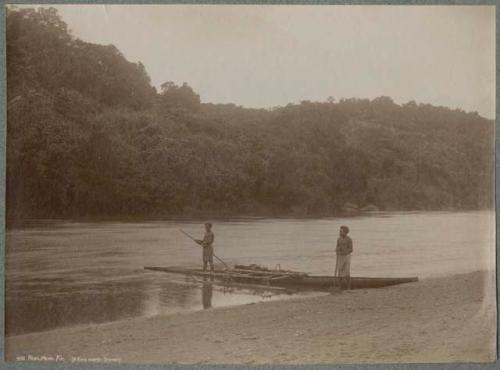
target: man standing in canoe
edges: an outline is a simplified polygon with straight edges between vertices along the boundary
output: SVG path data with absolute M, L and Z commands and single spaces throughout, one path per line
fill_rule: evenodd
M 351 238 L 347 235 L 349 232 L 349 228 L 346 226 L 341 226 L 339 234 L 341 234 L 337 240 L 336 251 L 336 261 L 335 272 L 334 276 L 338 277 L 340 281 L 340 286 L 342 289 L 345 282 L 346 288 L 349 289 L 351 288 L 350 279 L 350 266 L 351 254 L 353 251 L 353 243 Z
M 210 264 L 210 268 L 212 273 L 214 271 L 213 256 L 214 256 L 213 245 L 215 237 L 213 232 L 211 230 L 213 225 L 209 222 L 205 222 L 205 229 L 206 231 L 203 240 L 197 240 L 195 241 L 203 247 L 203 271 L 206 271 L 208 262 Z

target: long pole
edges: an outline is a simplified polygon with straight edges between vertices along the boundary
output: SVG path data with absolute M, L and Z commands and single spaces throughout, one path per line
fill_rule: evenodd
M 184 231 L 185 230 L 180 229 L 181 232 L 194 241 L 198 244 L 198 243 L 195 238 L 190 235 Z M 229 269 L 229 266 L 217 256 L 213 252 L 213 256 L 218 260 L 228 269 Z

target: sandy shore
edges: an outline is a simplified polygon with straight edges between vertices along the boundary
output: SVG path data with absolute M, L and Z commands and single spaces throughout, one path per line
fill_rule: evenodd
M 494 274 L 477 272 L 449 277 L 423 280 L 419 282 L 382 289 L 359 290 L 304 299 L 269 302 L 148 318 L 141 318 L 90 326 L 69 328 L 6 338 L 6 357 L 9 362 L 29 358 L 36 360 L 59 357 L 67 361 L 109 361 L 118 359 L 122 362 L 143 363 L 244 363 L 251 364 L 274 363 L 355 363 L 406 362 L 491 361 L 495 360 L 496 326 Z

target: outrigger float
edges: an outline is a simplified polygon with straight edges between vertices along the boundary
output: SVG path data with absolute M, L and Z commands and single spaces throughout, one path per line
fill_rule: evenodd
M 202 269 L 173 267 L 157 267 L 147 266 L 143 268 L 148 270 L 210 278 L 226 284 L 236 283 L 237 284 L 249 284 L 261 286 L 280 287 L 291 289 L 298 289 L 324 291 L 329 290 L 333 287 L 339 285 L 339 278 L 331 276 L 316 276 L 305 273 L 286 270 L 272 270 L 254 265 L 247 266 L 241 265 L 237 265 L 230 269 L 217 269 L 212 272 L 204 271 Z M 368 277 L 351 277 L 351 288 L 356 289 L 379 288 L 418 281 L 418 277 L 390 278 Z

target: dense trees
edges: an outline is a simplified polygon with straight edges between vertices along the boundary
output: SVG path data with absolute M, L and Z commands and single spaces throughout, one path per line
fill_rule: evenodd
M 179 86 L 171 82 L 163 84 L 159 93 L 152 87 L 143 65 L 128 62 L 115 47 L 89 44 L 73 38 L 53 9 L 9 9 L 7 16 L 7 83 L 8 113 L 7 138 L 7 214 L 9 222 L 34 217 L 136 216 L 145 217 L 209 213 L 303 215 L 335 214 L 348 202 L 362 207 L 372 203 L 382 209 L 474 209 L 492 206 L 494 124 L 476 114 L 412 102 L 400 106 L 387 97 L 320 102 L 304 102 L 271 110 L 247 109 L 230 104 L 202 104 L 198 95 L 186 84 Z
M 124 106 L 141 109 L 151 106 L 156 94 L 155 89 L 150 86 L 150 81 L 143 65 L 128 62 L 114 45 L 103 46 L 87 43 L 72 37 L 68 32 L 66 24 L 58 17 L 55 9 L 38 8 L 37 10 L 29 9 L 7 9 L 7 54 L 9 55 L 7 63 L 7 80 L 9 99 L 20 97 L 29 89 L 44 89 L 54 93 L 57 89 L 65 88 L 76 91 L 87 97 L 105 105 L 114 106 Z

